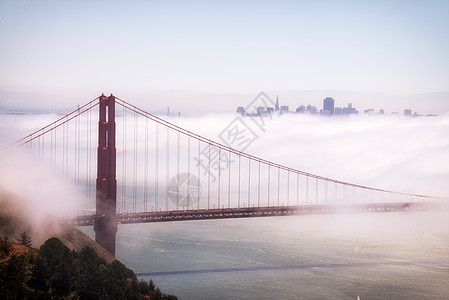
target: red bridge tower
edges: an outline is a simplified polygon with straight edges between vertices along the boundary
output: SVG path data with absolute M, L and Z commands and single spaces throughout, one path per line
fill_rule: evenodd
M 116 209 L 116 159 L 115 136 L 115 98 L 112 94 L 108 98 L 103 94 L 99 99 L 99 133 L 97 159 L 96 203 L 96 214 L 94 222 L 95 240 L 113 255 L 115 255 L 115 244 L 117 228 Z

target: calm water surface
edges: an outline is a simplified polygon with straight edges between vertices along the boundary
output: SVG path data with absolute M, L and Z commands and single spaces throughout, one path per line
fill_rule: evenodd
M 181 299 L 356 299 L 358 293 L 362 299 L 449 299 L 449 212 L 431 212 L 297 216 L 237 219 L 120 225 L 117 235 L 116 257 L 137 273 L 139 277 L 147 280 L 152 279 L 163 292 L 177 295 Z M 93 227 L 82 227 L 83 231 L 93 236 Z

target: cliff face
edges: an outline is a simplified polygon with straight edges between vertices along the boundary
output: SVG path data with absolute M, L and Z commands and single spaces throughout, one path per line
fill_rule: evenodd
M 84 233 L 75 227 L 66 225 L 60 233 L 56 235 L 62 242 L 66 246 L 71 250 L 79 251 L 83 248 L 87 246 L 93 248 L 99 257 L 105 259 L 108 264 L 113 262 L 115 259 L 115 257 Z

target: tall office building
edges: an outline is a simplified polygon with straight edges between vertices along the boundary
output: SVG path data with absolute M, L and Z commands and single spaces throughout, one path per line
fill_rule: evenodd
M 323 111 L 329 111 L 330 115 L 334 115 L 334 99 L 330 97 L 326 97 L 323 101 Z

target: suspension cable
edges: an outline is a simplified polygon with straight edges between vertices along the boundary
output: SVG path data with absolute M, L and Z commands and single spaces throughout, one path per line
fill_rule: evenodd
M 131 104 L 120 98 L 116 97 L 118 104 L 124 106 L 130 110 L 135 111 L 139 114 L 171 129 L 182 133 L 182 134 L 190 136 L 203 142 L 233 153 L 237 155 L 275 167 L 280 169 L 312 178 L 335 183 L 347 186 L 353 186 L 359 188 L 365 188 L 369 190 L 381 192 L 391 192 L 395 194 L 434 199 L 441 199 L 441 197 L 423 195 L 399 192 L 371 187 L 334 179 L 288 167 L 247 153 L 240 151 L 206 138 L 202 136 L 180 127 L 170 122 L 149 113 Z
M 97 100 L 101 97 L 97 97 L 84 105 L 76 109 L 68 114 L 45 126 L 20 139 L 9 146 L 6 147 L 5 150 L 12 148 L 19 147 L 32 141 L 59 127 L 87 111 L 91 109 L 99 104 Z M 61 121 L 65 119 L 65 121 Z

